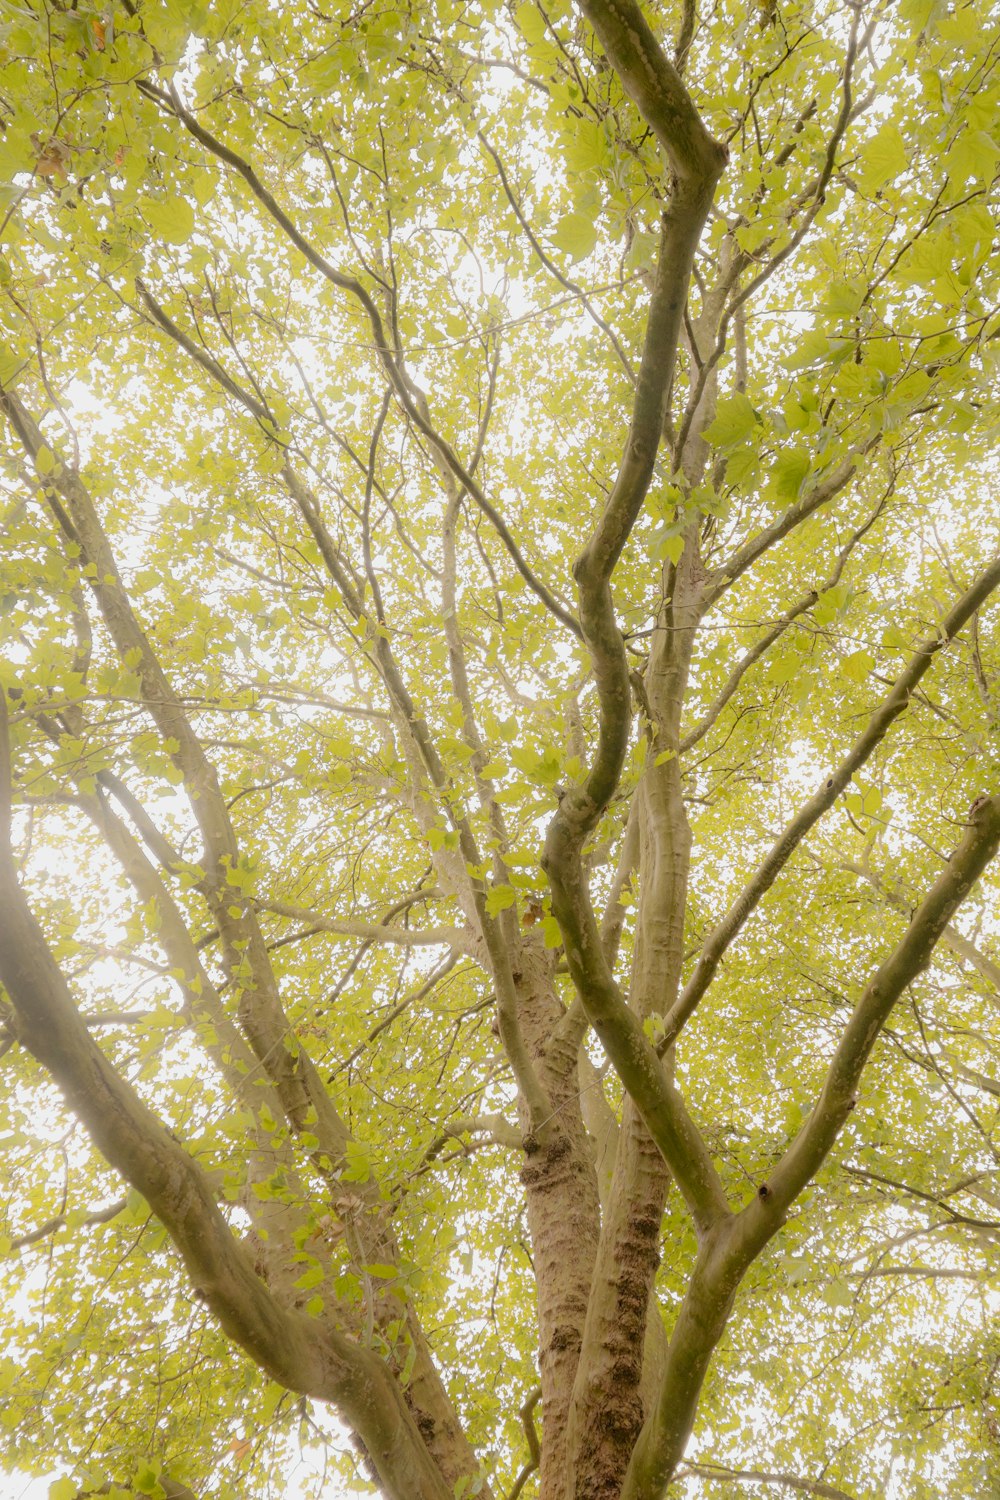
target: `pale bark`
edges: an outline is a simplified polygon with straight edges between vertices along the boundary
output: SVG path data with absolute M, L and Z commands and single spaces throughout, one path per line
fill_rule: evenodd
M 140 891 L 162 903 L 166 939 L 178 957 L 194 1012 L 219 1029 L 218 1058 L 238 1096 L 255 1076 L 264 1076 L 293 1132 L 307 1132 L 318 1140 L 317 1155 L 328 1163 L 321 1172 L 335 1182 L 350 1136 L 306 1050 L 297 1043 L 284 1010 L 255 910 L 227 881 L 226 872 L 237 864 L 240 848 L 213 768 L 128 599 L 95 505 L 79 473 L 65 463 L 44 485 L 47 498 L 61 528 L 93 570 L 90 586 L 120 656 L 135 660 L 144 704 L 172 751 L 203 839 L 205 872 L 198 886 L 217 925 L 237 999 L 238 1032 L 223 1009 L 172 900 L 141 851 L 103 805 L 95 805 L 95 817 Z M 400 1388 L 390 1381 L 393 1401 L 416 1411 L 426 1444 L 415 1464 L 451 1484 L 475 1471 L 476 1463 L 412 1313 L 393 1295 L 382 1296 L 383 1322 L 395 1322 L 404 1316 L 415 1337 L 415 1378 L 403 1402 Z M 253 1217 L 268 1227 L 268 1238 L 257 1240 L 255 1262 L 281 1297 L 294 1300 L 288 1289 L 291 1242 L 282 1205 L 253 1205 Z M 362 1261 L 395 1262 L 400 1256 L 374 1182 L 356 1187 L 363 1206 L 358 1225 L 358 1247 Z M 40 430 L 16 394 L 0 390 L 0 406 L 32 460 L 45 444 Z M 95 1122 L 83 1115 L 101 1152 L 107 1155 Z M 43 1052 L 35 1052 L 62 1085 L 64 1080 Z M 114 1156 L 107 1157 L 131 1181 L 136 1181 Z M 329 1395 L 352 1422 L 344 1399 Z M 427 1411 L 417 1407 L 418 1393 L 430 1403 Z M 259 1159 L 274 1157 L 262 1141 Z M 34 921 L 25 906 L 26 932 Z M 382 1383 L 391 1378 L 378 1364 Z M 238 1337 L 219 1314 L 223 1328 Z M 147 1110 L 145 1124 L 157 1124 Z M 26 1034 L 24 1044 L 36 1051 Z M 383 1461 L 373 1452 L 376 1468 Z
M 926 967 L 951 918 L 1000 847 L 1000 797 L 982 799 L 973 810 L 965 838 L 914 913 L 908 931 L 866 985 L 843 1032 L 812 1111 L 767 1180 L 739 1213 L 717 1221 L 701 1239 L 697 1260 L 670 1341 L 666 1370 L 658 1402 L 634 1449 L 622 1494 L 624 1500 L 658 1500 L 680 1461 L 692 1429 L 701 1389 L 714 1352 L 725 1329 L 740 1281 L 769 1240 L 780 1230 L 794 1201 L 820 1169 L 859 1098 L 857 1092 L 865 1065 L 894 1006 L 908 985 Z
M 626 1100 L 610 1192 L 604 1215 L 570 1429 L 573 1467 L 569 1493 L 584 1500 L 616 1500 L 631 1453 L 648 1410 L 643 1402 L 654 1382 L 650 1366 L 662 1359 L 665 1343 L 654 1288 L 660 1257 L 660 1232 L 670 1173 L 631 1096 Z M 632 812 L 641 831 L 635 956 L 629 1004 L 639 1022 L 668 1011 L 678 992 L 683 960 L 683 934 L 691 844 L 677 752 L 680 717 L 701 601 L 701 572 L 696 535 L 690 535 L 679 566 L 672 570 L 664 592 L 671 602 L 664 607 L 646 675 L 646 703 L 652 715 L 646 770 Z
M 0 978 L 16 1011 L 19 1040 L 50 1072 L 105 1159 L 144 1196 L 167 1229 L 197 1290 L 224 1330 L 269 1376 L 292 1389 L 333 1402 L 360 1434 L 385 1485 L 392 1496 L 445 1500 L 453 1493 L 427 1449 L 388 1371 L 371 1353 L 353 1343 L 327 1321 L 316 1322 L 282 1305 L 253 1271 L 249 1258 L 228 1228 L 204 1173 L 111 1065 L 91 1037 L 20 887 L 9 837 L 11 802 L 4 702 L 0 753 L 0 889 L 5 917 L 0 934 Z
M 973 585 L 961 596 L 941 622 L 936 633 L 922 642 L 879 705 L 870 714 L 864 729 L 846 755 L 790 821 L 728 912 L 706 939 L 693 972 L 667 1018 L 662 1050 L 673 1043 L 705 994 L 725 952 L 812 827 L 834 803 L 882 741 L 895 721 L 907 710 L 914 691 L 939 652 L 950 644 L 982 603 L 1000 586 L 1000 557 L 982 572 Z

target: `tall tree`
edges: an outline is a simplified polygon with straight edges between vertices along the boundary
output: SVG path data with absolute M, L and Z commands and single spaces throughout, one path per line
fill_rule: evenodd
M 0 756 L 0 955 L 9 1355 L 0 1363 L 4 1457 L 67 1470 L 53 1494 L 259 1495 L 281 1488 L 298 1442 L 322 1487 L 329 1464 L 397 1500 L 538 1494 L 542 1500 L 653 1500 L 665 1493 L 970 1496 L 1000 1482 L 993 1250 L 998 1198 L 995 876 L 1000 820 L 995 472 L 999 26 L 985 0 L 683 5 L 483 3 L 137 0 L 114 8 L 28 0 L 1 11 L 3 633 Z

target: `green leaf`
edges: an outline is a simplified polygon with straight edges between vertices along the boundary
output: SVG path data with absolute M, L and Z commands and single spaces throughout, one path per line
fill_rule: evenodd
M 776 685 L 781 685 L 793 680 L 802 670 L 803 662 L 799 656 L 792 654 L 785 654 L 771 658 L 768 663 L 767 672 L 769 680 Z
M 653 1045 L 658 1044 L 665 1034 L 664 1019 L 662 1014 L 655 1012 L 647 1016 L 643 1021 L 643 1030 L 648 1041 Z
M 845 794 L 845 805 L 855 818 L 876 817 L 881 810 L 883 800 L 881 790 L 873 787 L 866 789 L 858 788 Z
M 785 368 L 792 371 L 804 369 L 828 359 L 832 350 L 832 341 L 825 332 L 818 328 L 805 334 L 783 359 Z
M 590 254 L 596 246 L 598 237 L 598 229 L 595 216 L 575 211 L 562 216 L 551 236 L 554 245 L 574 262 Z
M 804 449 L 785 448 L 780 454 L 771 472 L 771 490 L 777 500 L 786 504 L 792 503 L 799 498 L 805 481 L 810 471 L 810 456 L 808 451 Z
M 1000 156 L 1000 147 L 991 135 L 984 130 L 965 129 L 959 136 L 945 156 L 944 163 L 950 175 L 957 183 L 964 184 L 971 180 L 988 183 L 992 182 Z
M 557 920 L 550 912 L 543 917 L 542 926 L 543 940 L 546 948 L 552 950 L 558 949 L 562 944 L 562 936 L 561 929 Z
M 906 145 L 898 126 L 892 123 L 884 123 L 880 127 L 877 134 L 863 145 L 860 153 L 858 179 L 866 193 L 874 193 L 905 171 L 908 165 L 909 157 Z
M 758 421 L 757 415 L 748 398 L 743 393 L 735 393 L 719 400 L 713 421 L 705 430 L 704 436 L 713 446 L 725 449 L 741 443 L 754 432 Z
M 536 768 L 540 759 L 539 753 L 525 744 L 516 744 L 511 746 L 509 752 L 511 761 L 518 769 L 530 775 Z
M 301 1290 L 309 1290 L 321 1284 L 325 1278 L 325 1273 L 321 1265 L 314 1265 L 309 1268 L 293 1283 L 295 1287 Z
M 496 916 L 502 911 L 515 905 L 516 899 L 516 891 L 509 885 L 493 885 L 487 893 L 486 902 L 486 908 L 489 916 Z
M 151 200 L 143 203 L 143 215 L 156 236 L 171 244 L 183 244 L 188 240 L 193 232 L 195 223 L 194 212 L 190 204 L 184 198 L 174 197 L 167 200 Z
M 809 1279 L 813 1268 L 808 1258 L 801 1256 L 786 1256 L 782 1263 L 786 1278 L 791 1285 L 797 1285 Z
M 341 1174 L 342 1180 L 348 1182 L 366 1182 L 370 1180 L 372 1174 L 370 1153 L 368 1147 L 362 1143 L 351 1140 L 346 1144 L 345 1153 L 348 1164 Z
M 875 667 L 875 660 L 869 652 L 863 648 L 857 650 L 845 657 L 841 663 L 841 672 L 852 682 L 860 684 L 866 680 Z
M 518 29 L 529 44 L 534 44 L 544 40 L 546 33 L 545 21 L 541 11 L 529 0 L 518 6 L 515 12 L 515 19 Z
M 853 318 L 861 306 L 867 290 L 867 281 L 859 277 L 851 280 L 836 279 L 829 286 L 826 298 L 827 305 L 836 316 L 843 318 Z
M 28 357 L 16 348 L 0 346 L 0 387 L 8 388 L 15 382 L 16 378 L 28 363 Z
M 678 532 L 670 532 L 660 538 L 657 544 L 657 551 L 659 556 L 665 559 L 675 566 L 679 562 L 684 550 L 684 536 Z
M 150 1464 L 144 1461 L 138 1467 L 133 1482 L 134 1486 L 140 1493 L 151 1496 L 163 1497 L 164 1492 L 159 1482 L 160 1466 Z

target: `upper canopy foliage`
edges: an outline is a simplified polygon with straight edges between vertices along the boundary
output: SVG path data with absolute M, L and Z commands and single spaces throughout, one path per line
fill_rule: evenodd
M 330 1490 L 326 1471 L 378 1475 L 392 1500 L 483 1493 L 648 1499 L 661 1493 L 773 1495 L 783 1478 L 826 1497 L 988 1495 L 1000 1482 L 995 1259 L 998 1218 L 996 874 L 975 883 L 999 842 L 996 434 L 1000 28 L 987 0 L 666 5 L 453 3 L 140 0 L 111 8 L 26 0 L 0 6 L 1 682 L 9 725 L 12 854 L 0 857 L 6 1358 L 0 1359 L 0 1459 L 70 1475 L 57 1500 L 110 1483 L 216 1498 Z

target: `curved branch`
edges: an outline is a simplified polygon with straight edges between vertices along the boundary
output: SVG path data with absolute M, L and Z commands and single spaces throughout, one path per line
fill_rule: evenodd
M 31 1231 L 13 1238 L 10 1242 L 12 1250 L 27 1248 L 56 1233 L 67 1225 L 69 1213 L 63 1212 L 48 1220 Z M 75 1222 L 77 1227 L 90 1227 L 107 1223 L 122 1213 L 127 1206 L 127 1199 L 120 1199 L 102 1209 L 93 1211 Z
M 0 387 L 0 407 L 39 473 L 39 483 L 64 535 L 78 545 L 89 575 L 88 582 L 121 660 L 134 659 L 143 704 L 170 748 L 170 754 L 181 775 L 193 816 L 202 835 L 206 873 L 198 884 L 224 941 L 226 963 L 230 971 L 249 969 L 249 980 L 240 984 L 239 1023 L 259 1062 L 276 1087 L 284 1111 L 294 1129 L 301 1130 L 314 1112 L 311 1128 L 322 1140 L 322 1149 L 337 1161 L 347 1133 L 310 1057 L 292 1037 L 255 912 L 246 900 L 235 906 L 226 875 L 238 864 L 239 846 L 214 766 L 129 599 L 92 495 L 77 469 L 60 462 L 47 474 L 38 469 L 41 450 L 50 451 L 39 426 L 12 389 Z
M 618 786 L 631 727 L 631 684 L 627 654 L 615 613 L 610 579 L 647 495 L 662 435 L 694 257 L 728 153 L 709 134 L 676 71 L 663 52 L 634 0 L 582 0 L 582 7 L 622 83 L 657 136 L 674 178 L 672 197 L 662 220 L 660 247 L 628 437 L 613 488 L 574 570 L 579 588 L 581 627 L 592 658 L 599 705 L 598 745 L 585 783 L 566 792 L 549 826 L 542 863 L 552 889 L 552 907 L 563 936 L 568 968 L 586 1013 L 676 1179 L 700 1233 L 729 1214 L 729 1207 L 707 1148 L 611 972 L 588 891 L 583 861 L 584 845 Z
M 309 263 L 332 285 L 352 296 L 361 306 L 368 319 L 377 356 L 387 375 L 399 404 L 493 525 L 514 565 L 527 586 L 554 616 L 577 636 L 581 635 L 578 622 L 534 573 L 524 557 L 508 525 L 450 445 L 419 410 L 408 379 L 389 340 L 376 302 L 358 279 L 336 270 L 314 246 L 305 238 L 258 177 L 250 163 L 207 131 L 182 104 L 176 92 L 163 90 L 142 79 L 138 83 L 141 92 L 179 120 L 197 141 L 241 176 L 262 206 Z
M 841 762 L 785 828 L 757 871 L 706 941 L 691 976 L 666 1019 L 663 1039 L 658 1050 L 664 1052 L 676 1039 L 712 981 L 721 958 L 808 832 L 835 802 L 855 774 L 875 750 L 898 717 L 907 710 L 910 698 L 938 652 L 950 643 L 986 598 L 1000 585 L 1000 561 L 999 557 L 957 602 L 931 638 L 922 643 L 880 705 L 871 713 L 867 726 Z
M 549 1133 L 553 1114 L 520 1030 L 517 1001 L 510 959 L 500 925 L 489 914 L 481 880 L 471 887 L 471 898 L 489 955 L 496 988 L 501 1039 L 530 1110 L 534 1134 L 540 1141 Z M 384 629 L 373 633 L 370 654 L 407 733 L 411 736 L 422 765 L 439 795 L 447 790 L 448 778 L 425 720 L 418 714 Z M 325 565 L 353 617 L 361 622 L 365 619 L 364 601 L 324 522 L 317 499 L 287 459 L 280 475 L 317 545 Z M 146 292 L 144 297 L 162 329 L 256 416 L 255 401 L 239 388 L 166 314 Z M 441 442 L 436 440 L 423 415 L 426 404 L 419 393 L 414 397 L 410 382 L 390 351 L 386 354 L 402 386 L 407 405 L 432 438 L 434 448 L 446 470 L 454 469 Z M 445 808 L 458 833 L 465 869 L 481 867 L 482 861 L 469 820 L 445 797 Z M 366 494 L 373 480 L 374 447 L 366 467 Z M 251 168 L 243 162 L 242 175 L 257 182 Z M 364 295 L 376 321 L 379 315 L 370 298 Z M 352 281 L 336 273 L 338 285 Z M 475 483 L 470 477 L 466 489 Z
M 710 578 L 707 597 L 709 608 L 755 562 L 772 546 L 782 539 L 816 511 L 833 499 L 857 474 L 858 460 L 873 449 L 881 439 L 877 434 L 840 463 L 826 478 L 812 488 L 796 503 L 785 510 L 775 522 L 752 538 L 725 563 L 714 569 Z
M 836 586 L 854 548 L 874 523 L 882 509 L 883 500 L 865 523 L 853 533 L 839 553 L 834 568 L 823 584 L 812 590 L 787 610 L 755 645 L 749 649 L 732 670 L 720 693 L 703 716 L 681 741 L 678 753 L 683 754 L 697 744 L 712 727 L 726 705 L 730 701 L 747 671 L 769 651 L 771 647 L 797 619 L 816 604 L 821 594 Z
M 719 1483 L 745 1484 L 756 1483 L 779 1486 L 796 1492 L 813 1496 L 820 1500 L 855 1500 L 847 1492 L 819 1480 L 812 1480 L 791 1474 L 756 1470 L 738 1470 L 711 1463 L 690 1462 L 681 1466 L 679 1472 Z
M 950 923 L 943 933 L 943 941 L 955 955 L 975 969 L 987 983 L 992 991 L 995 1003 L 1000 1004 L 1000 964 L 993 960 Z M 839 867 L 867 881 L 887 903 L 897 910 L 910 913 L 912 904 L 899 888 L 890 888 L 883 877 L 866 865 L 860 865 L 847 860 L 842 860 Z
M 681 25 L 674 48 L 674 59 L 678 74 L 683 74 L 691 44 L 693 40 L 697 19 L 696 0 L 683 0 Z
M 817 1172 L 856 1103 L 856 1090 L 867 1059 L 896 1001 L 910 983 L 928 966 L 934 949 L 953 916 L 1000 847 L 1000 796 L 981 797 L 972 806 L 966 835 L 915 912 L 901 941 L 869 981 L 856 1005 L 831 1062 L 823 1088 L 811 1114 L 758 1195 L 740 1216 L 751 1235 L 759 1226 L 782 1220 L 787 1207 Z
M 580 0 L 580 9 L 585 13 L 622 85 L 654 133 L 673 173 L 681 184 L 716 182 L 728 158 L 728 150 L 710 135 L 675 66 L 668 59 L 635 0 Z
M 16 1011 L 20 1040 L 51 1074 L 103 1157 L 145 1197 L 178 1249 L 199 1296 L 208 1305 L 226 1334 L 274 1379 L 290 1388 L 334 1402 L 363 1438 L 381 1477 L 392 1495 L 419 1495 L 422 1500 L 450 1500 L 452 1491 L 433 1462 L 390 1372 L 373 1353 L 356 1345 L 327 1320 L 320 1322 L 282 1305 L 253 1270 L 248 1254 L 234 1237 L 217 1204 L 207 1176 L 94 1043 L 20 886 L 10 835 L 12 806 L 6 696 L 0 693 L 0 894 L 5 916 L 0 928 L 0 978 Z
M 329 918 L 310 909 L 280 901 L 257 898 L 252 903 L 257 909 L 310 924 L 312 929 L 333 935 L 360 939 L 364 941 L 406 947 L 445 946 L 471 956 L 477 953 L 478 947 L 471 932 L 457 928 L 441 926 L 426 928 L 407 928 L 391 926 L 384 922 L 372 923 L 359 920 Z
M 541 1387 L 537 1386 L 529 1395 L 520 1408 L 519 1413 L 529 1448 L 529 1458 L 520 1471 L 506 1500 L 517 1500 L 527 1481 L 539 1468 L 541 1461 L 541 1447 L 534 1421 L 534 1412 L 541 1398 Z
M 865 1064 L 893 1008 L 906 987 L 927 966 L 946 925 L 1000 847 L 1000 796 L 978 799 L 971 812 L 967 833 L 915 914 L 905 936 L 868 982 L 845 1028 L 813 1110 L 769 1178 L 739 1214 L 717 1221 L 702 1238 L 696 1264 L 671 1337 L 664 1378 L 655 1407 L 637 1441 L 622 1490 L 623 1500 L 658 1500 L 678 1465 L 691 1432 L 701 1389 L 715 1350 L 725 1330 L 736 1292 L 749 1267 L 786 1221 L 791 1205 L 823 1164 L 857 1101 L 856 1092 Z

